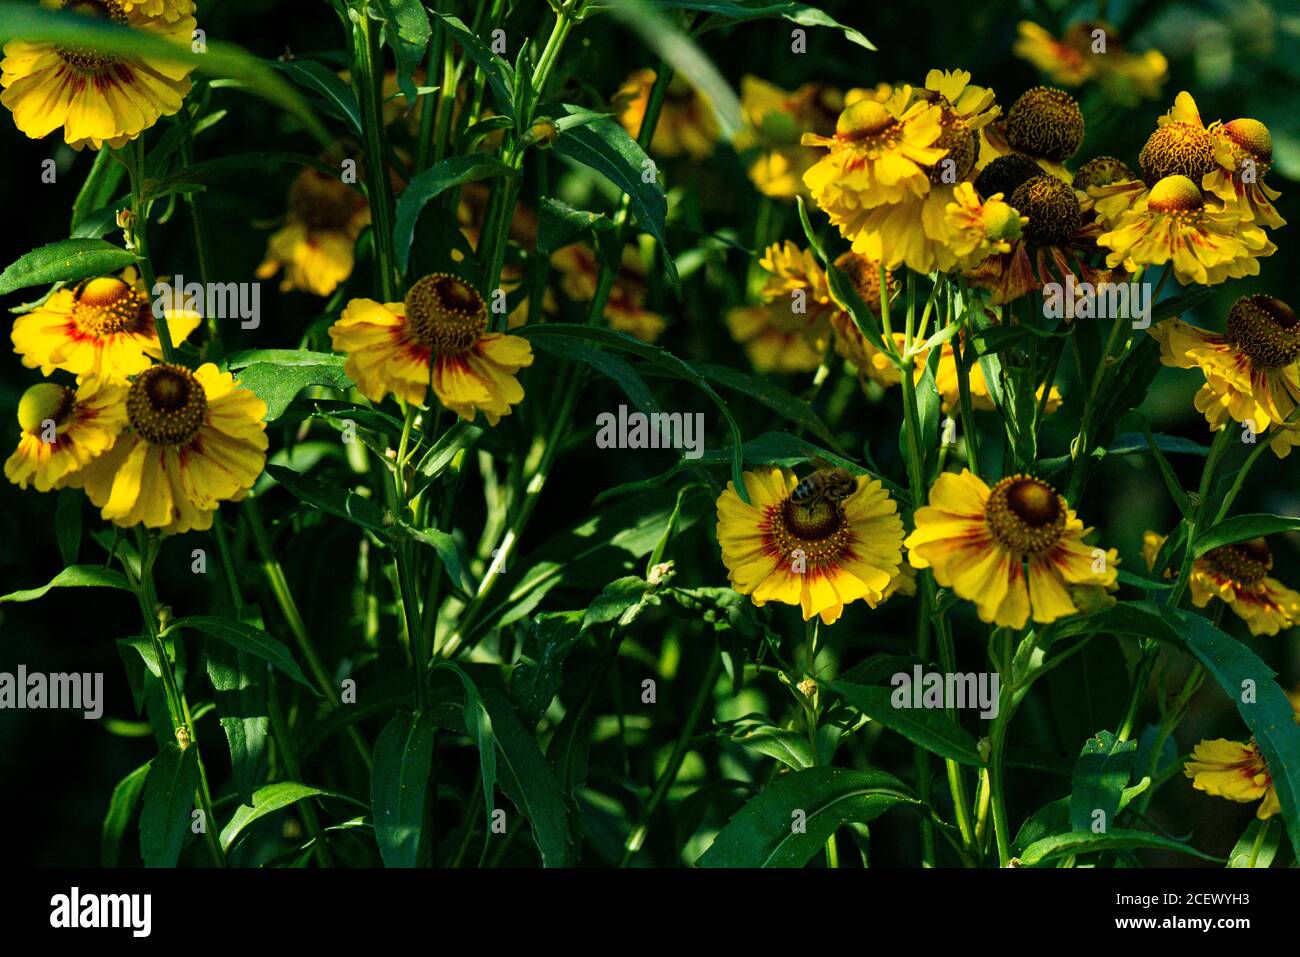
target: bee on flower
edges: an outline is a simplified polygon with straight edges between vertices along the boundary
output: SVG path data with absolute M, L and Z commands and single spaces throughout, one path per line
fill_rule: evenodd
M 890 589 L 901 576 L 903 526 L 894 501 L 878 481 L 837 470 L 815 482 L 800 482 L 789 469 L 772 467 L 743 473 L 749 504 L 743 502 L 731 481 L 717 500 L 717 536 L 732 587 L 760 607 L 770 601 L 798 606 L 805 621 L 819 615 L 825 624 L 837 622 L 847 604 L 863 599 L 873 609 L 893 590 L 907 590 L 906 582 Z
M 1048 483 L 1028 475 L 1012 475 L 990 487 L 968 470 L 941 474 L 930 491 L 929 504 L 916 510 L 914 530 L 904 542 L 913 568 L 932 568 L 937 582 L 974 604 L 983 622 L 1019 629 L 1030 619 L 1043 624 L 1078 612 L 1094 600 L 1095 594 L 1116 588 L 1118 553 L 1088 546 L 1083 540 L 1089 533 L 1061 495 Z
M 62 126 L 66 143 L 77 151 L 88 145 L 97 150 L 106 144 L 117 149 L 155 124 L 159 118 L 177 113 L 191 86 L 191 66 L 146 55 L 112 54 L 52 42 L 20 40 L 6 42 L 0 69 L 0 102 L 12 112 L 15 124 L 29 138 L 40 139 Z M 196 25 L 191 0 L 63 0 L 52 4 L 73 13 L 111 22 L 188 47 Z

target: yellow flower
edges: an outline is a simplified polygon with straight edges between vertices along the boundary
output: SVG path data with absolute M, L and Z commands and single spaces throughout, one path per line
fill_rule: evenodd
M 5 477 L 24 488 L 31 482 L 41 492 L 64 486 L 67 475 L 82 468 L 94 458 L 111 448 L 126 423 L 126 388 L 88 377 L 75 389 L 49 382 L 38 383 L 25 392 L 18 406 L 18 419 L 21 430 L 19 444 L 5 464 Z
M 674 76 L 666 92 L 650 146 L 650 151 L 666 157 L 688 156 L 693 159 L 701 159 L 711 154 L 719 136 L 719 128 L 710 103 L 680 76 Z M 615 95 L 612 104 L 621 124 L 634 139 L 638 137 L 656 75 L 652 69 L 640 69 L 631 74 Z
M 12 111 L 17 127 L 30 138 L 40 139 L 62 125 L 67 144 L 77 150 L 88 144 L 96 150 L 106 144 L 118 148 L 153 125 L 162 116 L 176 114 L 189 90 L 191 66 L 145 56 L 108 54 L 42 41 L 12 40 L 4 45 L 4 58 L 0 66 L 0 103 Z M 63 0 L 62 8 L 141 30 L 188 47 L 196 24 L 192 16 L 180 14 L 178 4 L 147 0 L 176 11 L 172 20 L 147 17 L 138 3 L 129 8 L 120 0 Z
M 1149 331 L 1161 343 L 1163 365 L 1200 370 L 1207 380 L 1196 396 L 1195 407 L 1205 415 L 1212 430 L 1217 431 L 1231 418 L 1237 422 L 1248 423 L 1254 433 L 1263 433 L 1272 425 L 1280 426 L 1269 440 L 1278 457 L 1287 457 L 1292 446 L 1300 445 L 1300 434 L 1295 425 L 1283 426 L 1300 401 L 1300 330 L 1293 310 L 1283 301 L 1263 294 L 1240 298 L 1230 311 L 1224 334 L 1213 333 L 1174 319 L 1159 323 Z
M 1256 815 L 1261 821 L 1281 812 L 1280 802 L 1266 762 L 1253 739 L 1247 743 L 1216 739 L 1202 741 L 1195 746 L 1190 760 L 1185 763 L 1184 775 L 1192 780 L 1195 789 L 1239 803 L 1248 803 L 1262 799 Z
M 213 513 L 221 501 L 241 499 L 263 471 L 266 456 L 265 403 L 249 390 L 239 387 L 232 375 L 207 362 L 194 372 L 179 365 L 157 364 L 135 376 L 125 398 L 127 428 L 112 447 L 80 471 L 69 474 L 66 484 L 83 488 L 104 519 L 125 527 L 139 524 L 172 532 L 210 529 Z
M 1241 211 L 1243 222 L 1257 222 L 1275 229 L 1286 224 L 1271 202 L 1280 197 L 1280 193 L 1267 185 L 1263 180 L 1272 162 L 1272 137 L 1266 126 L 1255 119 L 1241 118 L 1224 123 L 1216 121 L 1207 130 L 1213 138 L 1216 168 L 1205 174 L 1201 183 L 1203 189 L 1215 195 L 1226 203 L 1233 204 Z
M 1257 258 L 1270 255 L 1277 250 L 1261 228 L 1241 222 L 1239 213 L 1232 207 L 1218 209 L 1208 206 L 1199 188 L 1187 177 L 1176 173 L 1159 180 L 1146 195 L 1121 214 L 1113 229 L 1097 237 L 1097 245 L 1110 250 L 1105 263 L 1112 268 L 1121 264 L 1131 273 L 1143 267 L 1171 262 L 1179 283 L 1211 285 L 1260 272 Z
M 1224 601 L 1248 626 L 1253 635 L 1274 635 L 1300 621 L 1300 595 L 1268 575 L 1273 566 L 1273 556 L 1264 538 L 1256 539 L 1219 547 L 1194 560 L 1189 580 L 1193 602 L 1198 607 L 1206 607 L 1213 597 Z M 1144 535 L 1142 553 L 1150 571 L 1166 538 L 1148 530 Z M 1166 569 L 1165 577 L 1170 577 L 1170 571 Z
M 790 470 L 772 467 L 743 473 L 749 504 L 742 502 L 731 481 L 717 501 L 717 535 L 732 587 L 759 606 L 771 601 L 800 606 L 805 621 L 818 614 L 827 625 L 841 617 L 844 606 L 862 598 L 873 608 L 883 599 L 900 572 L 902 527 L 896 504 L 877 481 L 842 473 L 848 487 L 802 505 L 791 497 L 799 483 Z
M 117 277 L 106 276 L 84 281 L 54 293 L 40 306 L 16 319 L 10 334 L 16 351 L 28 368 L 40 368 L 45 376 L 58 367 L 79 377 L 96 376 L 113 381 L 122 381 L 147 367 L 162 354 L 150 296 L 134 267 L 129 267 Z M 198 313 L 187 309 L 164 309 L 172 344 L 182 343 L 202 321 Z
M 314 169 L 306 169 L 297 176 L 289 190 L 289 209 L 283 226 L 270 237 L 265 258 L 255 273 L 259 279 L 270 278 L 282 269 L 284 273 L 280 285 L 282 291 L 301 290 L 320 296 L 327 296 L 351 275 L 354 263 L 354 246 L 358 235 L 370 221 L 369 207 L 362 194 L 335 177 Z
M 834 132 L 835 122 L 844 105 L 844 96 L 837 90 L 818 83 L 805 84 L 793 92 L 788 92 L 752 75 L 745 75 L 741 82 L 741 107 L 746 124 L 732 143 L 739 152 L 757 154 L 748 167 L 748 174 L 759 191 L 769 196 L 786 199 L 809 194 L 802 175 L 820 158 L 816 151 L 801 144 L 801 135 L 806 132 L 828 135 Z
M 1167 60 L 1159 51 L 1153 50 L 1138 54 L 1130 52 L 1121 45 L 1114 27 L 1104 22 L 1079 22 L 1068 28 L 1060 41 L 1039 25 L 1029 21 L 1022 21 L 1018 26 L 1019 36 L 1013 48 L 1015 54 L 1031 63 L 1055 82 L 1067 86 L 1077 86 L 1096 78 L 1116 102 L 1130 104 L 1141 98 L 1157 97 L 1168 72 Z M 1100 39 L 1094 32 L 1098 30 L 1104 31 Z M 1097 49 L 1099 38 L 1105 45 Z
M 645 271 L 637 248 L 630 245 L 624 248 L 620 265 L 607 299 L 603 316 L 611 329 L 629 334 L 646 342 L 655 342 L 666 328 L 666 320 L 659 314 L 645 307 L 648 290 Z M 557 250 L 552 256 L 551 263 L 561 274 L 561 288 L 568 298 L 578 303 L 589 303 L 594 297 L 601 267 L 592 251 L 583 244 L 575 243 Z
M 514 373 L 533 362 L 530 343 L 517 336 L 487 332 L 488 310 L 478 291 L 458 277 L 440 273 L 424 277 L 410 287 L 404 301 L 383 304 L 367 299 L 350 300 L 340 319 L 328 329 L 335 349 L 349 354 L 344 369 L 365 396 L 376 403 L 390 393 L 409 404 L 422 405 L 431 385 L 440 403 L 470 422 L 478 409 L 493 426 L 525 397 Z
M 1019 474 L 999 481 L 992 489 L 966 469 L 960 474 L 942 473 L 930 491 L 929 504 L 915 512 L 916 529 L 905 542 L 913 568 L 933 568 L 937 583 L 974 602 L 981 621 L 1021 629 L 1032 613 L 1034 622 L 1047 623 L 1079 611 L 1069 586 L 1111 587 L 1116 582 L 1118 553 L 1090 547 L 1082 540 L 1092 529 L 1085 528 L 1055 489 L 1043 481 Z
M 830 151 L 804 174 L 804 181 L 815 201 L 846 238 L 856 244 L 865 226 L 865 214 L 874 207 L 900 202 L 909 196 L 924 197 L 930 188 L 929 168 L 947 155 L 949 148 L 936 145 L 943 132 L 943 109 L 922 99 L 913 100 L 911 87 L 903 87 L 884 103 L 862 98 L 846 108 L 837 120 L 835 133 L 830 137 L 809 133 L 802 137 L 803 144 L 823 147 Z
M 145 16 L 154 17 L 161 17 L 170 22 L 174 22 L 180 18 L 192 15 L 195 10 L 194 0 L 120 0 L 122 8 L 127 12 L 137 11 Z

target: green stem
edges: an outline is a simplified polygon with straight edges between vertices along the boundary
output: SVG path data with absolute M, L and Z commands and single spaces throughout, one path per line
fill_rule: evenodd
M 159 539 L 147 537 L 143 528 L 137 527 L 137 544 L 140 556 L 140 576 L 136 578 L 127 559 L 123 556 L 122 567 L 136 595 L 149 639 L 158 662 L 164 693 L 177 745 L 183 750 L 194 748 L 199 777 L 196 795 L 203 817 L 205 842 L 216 866 L 221 868 L 226 866 L 225 854 L 219 842 L 209 785 L 199 746 L 197 732 L 191 720 L 183 694 L 177 683 L 171 659 L 162 640 L 157 613 L 158 604 L 153 568 L 160 546 Z
M 130 234 L 148 296 L 153 300 L 156 278 L 149 254 L 148 241 L 148 221 L 151 204 L 143 198 L 144 171 L 145 157 L 143 137 L 137 137 L 128 148 L 116 154 L 127 168 L 132 196 Z M 176 362 L 175 350 L 164 310 L 153 308 L 155 328 L 159 338 L 163 361 L 169 363 Z
M 678 735 L 668 761 L 655 784 L 650 797 L 641 813 L 637 824 L 625 842 L 624 850 L 619 866 L 626 867 L 643 845 L 651 819 L 666 797 L 679 772 L 690 747 L 695 730 L 705 709 L 711 700 L 714 688 L 721 670 L 721 657 L 714 648 L 708 668 L 685 721 Z
M 366 166 L 365 173 L 376 255 L 377 285 L 386 302 L 396 299 L 399 280 L 396 271 L 396 258 L 393 243 L 393 197 L 388 173 L 387 152 L 382 114 L 383 65 L 378 24 L 367 13 L 363 4 L 354 23 L 353 46 L 354 65 L 353 82 L 362 115 Z

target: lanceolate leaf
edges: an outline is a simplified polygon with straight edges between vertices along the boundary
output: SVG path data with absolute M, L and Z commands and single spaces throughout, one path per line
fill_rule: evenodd
M 1029 845 L 1020 857 L 1020 863 L 1024 866 L 1032 866 L 1048 862 L 1062 856 L 1131 849 L 1149 849 L 1173 851 L 1210 861 L 1221 861 L 1186 844 L 1150 832 L 1122 829 L 1115 829 L 1103 834 L 1077 831 L 1045 837 Z
M 371 798 L 376 839 L 385 867 L 415 867 L 419 861 L 423 832 L 430 771 L 432 766 L 434 738 L 437 728 L 432 715 L 402 711 L 398 713 L 382 731 L 375 745 L 372 773 Z
M 269 662 L 292 679 L 315 692 L 315 687 L 303 674 L 287 646 L 259 628 L 238 620 L 213 616 L 193 616 L 175 620 L 168 625 L 165 634 L 184 628 L 194 629 L 226 643 L 236 649 Z
M 134 254 L 104 240 L 95 238 L 77 238 L 49 244 L 25 254 L 8 266 L 0 275 L 0 296 L 22 288 L 59 282 L 70 282 L 116 272 L 137 261 Z
M 399 271 L 405 272 L 417 221 L 426 204 L 447 189 L 470 182 L 497 176 L 514 176 L 516 171 L 499 160 L 484 153 L 446 158 L 413 178 L 398 199 L 393 230 L 394 250 Z
M 802 867 L 840 826 L 850 823 L 867 823 L 898 803 L 919 806 L 919 802 L 898 779 L 882 772 L 815 767 L 779 777 L 742 808 L 721 831 L 697 863 L 703 867 Z
M 167 742 L 152 763 L 144 789 L 144 802 L 140 822 L 141 853 L 146 867 L 175 867 L 187 836 L 191 831 L 191 817 L 199 774 L 197 748 L 191 747 L 183 750 L 175 743 Z M 215 822 L 207 821 L 205 827 L 215 827 Z
M 108 811 L 103 821 L 101 837 L 101 866 L 108 868 L 118 867 L 120 859 L 122 840 L 143 791 L 152 762 L 148 762 L 130 773 L 117 784 L 110 799 Z
M 1300 530 L 1300 518 L 1267 514 L 1248 514 L 1231 517 L 1209 528 L 1202 534 L 1196 536 L 1194 552 L 1198 557 L 1215 548 L 1225 545 L 1243 542 L 1259 537 Z
M 1085 743 L 1074 768 L 1070 807 L 1070 821 L 1074 831 L 1110 831 L 1115 817 L 1136 756 L 1137 742 L 1132 740 L 1120 742 L 1110 731 L 1102 731 Z
M 221 831 L 220 842 L 223 849 L 229 851 L 241 834 L 257 820 L 305 799 L 317 797 L 329 797 L 350 800 L 333 792 L 294 782 L 277 782 L 260 788 L 251 796 L 251 800 L 237 808 L 230 821 Z
M 42 597 L 53 588 L 64 587 L 105 587 L 131 591 L 130 585 L 123 574 L 112 569 L 88 565 L 74 565 L 63 569 L 47 584 L 37 588 L 17 591 L 0 597 L 0 602 L 22 602 L 34 600 Z
M 979 766 L 983 763 L 980 759 L 974 738 L 961 727 L 948 718 L 944 711 L 931 708 L 896 708 L 892 700 L 896 693 L 902 693 L 904 689 L 862 685 L 834 681 L 827 683 L 827 687 L 855 709 L 920 746 L 936 754 L 968 765 Z M 911 688 L 907 692 L 910 701 Z

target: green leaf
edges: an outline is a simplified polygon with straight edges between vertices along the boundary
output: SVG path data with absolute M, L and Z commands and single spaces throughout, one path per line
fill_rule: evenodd
M 466 593 L 472 593 L 473 585 L 467 572 L 455 539 L 451 534 L 437 529 L 421 529 L 402 523 L 398 527 L 401 533 L 408 535 L 413 539 L 434 548 L 442 562 L 444 570 L 455 587 Z
M 114 159 L 112 150 L 96 150 L 91 168 L 79 191 L 73 205 L 70 232 L 72 236 L 85 235 L 78 231 L 100 211 L 110 206 L 119 194 L 119 187 L 126 173 L 125 167 Z
M 1191 611 L 1148 602 L 1121 602 L 1106 611 L 1054 625 L 1039 646 L 1045 648 L 1066 637 L 1084 634 L 1115 633 L 1160 639 L 1195 655 L 1232 701 L 1256 741 L 1268 765 L 1293 847 L 1300 846 L 1300 733 L 1291 704 L 1275 678 L 1277 674 L 1246 646 L 1213 625 L 1209 620 Z
M 54 524 L 55 537 L 62 560 L 67 567 L 75 564 L 79 553 L 82 534 L 82 509 L 83 495 L 79 489 L 63 488 L 59 492 Z
M 1149 832 L 1123 829 L 1113 829 L 1103 834 L 1077 831 L 1054 835 L 1037 840 L 1028 846 L 1020 857 L 1021 866 L 1033 866 L 1045 863 L 1058 857 L 1109 851 L 1140 849 L 1145 848 L 1178 852 L 1209 861 L 1223 860 L 1204 853 L 1184 843 Z
M 311 477 L 299 474 L 281 466 L 267 465 L 266 472 L 303 502 L 325 512 L 350 521 L 384 538 L 391 537 L 391 522 L 385 522 L 385 512 L 372 501 L 351 489 L 343 489 Z
M 541 197 L 538 213 L 538 233 L 536 249 L 539 256 L 548 257 L 557 250 L 568 245 L 584 233 L 604 233 L 614 228 L 614 222 L 605 215 L 575 208 L 550 197 Z
M 586 631 L 595 625 L 614 622 L 621 627 L 630 624 L 639 613 L 646 601 L 651 588 L 646 580 L 637 576 L 627 576 L 618 579 L 606 586 L 585 611 L 582 622 L 582 631 Z
M 731 453 L 733 482 L 742 501 L 749 502 L 742 478 L 741 459 L 742 437 L 737 423 L 729 408 L 708 383 L 706 379 L 688 363 L 664 349 L 641 341 L 627 334 L 605 328 L 577 324 L 547 323 L 521 328 L 520 334 L 531 341 L 544 336 L 565 336 L 593 341 L 600 345 L 631 353 L 650 362 L 654 367 L 694 385 L 712 401 L 726 420 L 731 431 L 733 442 Z
M 727 25 L 762 18 L 779 17 L 803 26 L 826 27 L 838 30 L 851 42 L 868 50 L 875 51 L 876 47 L 858 30 L 840 23 L 820 9 L 801 2 L 781 2 L 749 6 L 725 0 L 656 0 L 656 6 L 705 11 L 715 15 L 704 22 L 695 32 L 701 33 Z
M 516 174 L 512 168 L 494 157 L 482 154 L 447 157 L 411 179 L 398 199 L 393 229 L 394 250 L 399 271 L 405 274 L 417 221 L 426 204 L 445 190 L 471 182 L 498 176 L 512 177 Z
M 250 390 L 267 404 L 266 422 L 271 422 L 279 418 L 302 389 L 312 386 L 324 386 L 339 390 L 348 390 L 354 385 L 344 371 L 346 357 L 330 354 L 301 351 L 301 361 L 285 362 L 252 362 L 235 373 L 237 384 Z
M 0 273 L 0 296 L 22 288 L 59 282 L 72 282 L 116 272 L 136 262 L 136 255 L 102 239 L 78 238 L 60 241 L 43 246 L 20 257 Z
M 265 777 L 267 767 L 269 728 L 266 665 L 262 660 L 222 642 L 209 644 L 206 650 L 207 675 L 214 690 L 214 704 L 230 750 L 233 782 L 240 800 L 247 804 L 252 802 L 256 789 Z
M 336 72 L 316 61 L 302 59 L 289 61 L 267 60 L 270 65 L 280 70 L 301 86 L 321 95 L 329 106 L 332 114 L 345 121 L 353 132 L 360 134 L 362 130 L 360 112 L 354 91 Z
M 619 386 L 636 408 L 648 414 L 659 411 L 659 405 L 653 394 L 640 375 L 632 365 L 622 358 L 585 345 L 580 340 L 559 336 L 551 338 L 543 337 L 534 341 L 538 349 L 567 359 L 582 362 L 614 381 Z
M 544 867 L 570 867 L 575 863 L 577 850 L 569 817 L 569 810 L 554 773 L 535 740 L 519 719 L 507 697 L 497 689 L 485 688 L 482 693 L 483 701 L 491 720 L 501 755 L 502 788 L 529 821 Z
M 641 227 L 653 237 L 660 247 L 669 283 L 680 297 L 680 281 L 666 242 L 665 227 L 667 203 L 663 189 L 656 175 L 647 177 L 642 174 L 656 168 L 643 149 L 616 120 L 606 117 L 599 117 L 586 124 L 569 129 L 557 138 L 553 148 L 555 152 L 598 172 L 629 197 L 632 211 Z M 557 120 L 568 114 L 589 114 L 581 107 L 561 103 L 560 106 L 539 111 Z
M 0 597 L 0 602 L 24 602 L 41 598 L 52 589 L 58 587 L 105 587 L 128 591 L 132 591 L 130 584 L 121 572 L 100 566 L 88 565 L 74 565 L 63 569 L 48 583 L 37 588 L 17 591 Z
M 1246 514 L 1229 518 L 1207 529 L 1203 534 L 1197 535 L 1195 540 L 1194 555 L 1198 557 L 1215 548 L 1280 533 L 1300 530 L 1300 518 L 1268 514 Z
M 220 843 L 224 851 L 229 851 L 243 832 L 256 821 L 305 799 L 327 797 L 350 800 L 343 795 L 295 782 L 277 782 L 260 787 L 251 797 L 251 801 L 237 808 L 228 824 L 221 830 Z
M 1273 862 L 1281 845 L 1283 829 L 1271 826 L 1275 819 L 1262 820 L 1253 819 L 1230 853 L 1227 868 L 1269 868 Z
M 910 684 L 901 688 L 862 685 L 833 680 L 825 686 L 858 711 L 887 728 L 902 735 L 915 744 L 940 756 L 973 766 L 982 766 L 975 739 L 941 710 L 932 708 L 896 707 L 892 699 L 898 695 L 911 696 L 914 690 Z
M 234 648 L 268 662 L 292 679 L 313 691 L 319 697 L 315 687 L 303 674 L 287 646 L 259 628 L 235 619 L 212 616 L 189 616 L 172 621 L 164 631 L 164 635 L 183 628 L 196 630 L 224 642 Z
M 1133 740 L 1119 741 L 1110 731 L 1102 731 L 1085 742 L 1074 768 L 1070 806 L 1070 822 L 1074 831 L 1092 831 L 1097 822 L 1095 815 L 1100 810 L 1104 815 L 1100 823 L 1104 830 L 1110 830 L 1115 818 L 1137 754 L 1137 742 Z
M 464 690 L 464 716 L 467 735 L 474 741 L 479 753 L 480 767 L 480 777 L 485 805 L 485 834 L 491 834 L 492 813 L 495 807 L 495 791 L 497 780 L 497 742 L 492 719 L 488 712 L 481 694 L 476 684 L 468 673 L 457 664 L 447 661 L 439 661 L 433 665 L 433 670 L 449 670 L 457 676 Z
M 811 745 L 805 733 L 775 726 L 760 716 L 755 718 L 736 720 L 718 731 L 725 739 L 749 748 L 774 759 L 795 771 L 812 767 L 815 763 Z
M 428 16 L 420 0 L 378 0 L 385 17 L 384 34 L 389 46 L 393 49 L 399 87 L 408 98 L 408 102 L 413 104 L 417 95 L 417 88 L 412 75 L 422 62 L 432 34 Z
M 862 771 L 825 767 L 814 767 L 781 776 L 747 803 L 725 826 L 697 862 L 700 867 L 803 867 L 840 826 L 855 822 L 865 824 L 899 803 L 920 806 L 920 802 L 893 776 L 877 771 Z
M 1186 492 L 1181 485 L 1150 430 L 1145 419 L 1141 419 L 1147 445 L 1155 460 L 1167 490 L 1179 511 L 1186 518 L 1191 519 L 1195 516 L 1195 511 Z
M 384 865 L 388 867 L 416 867 L 420 857 L 430 772 L 432 767 L 434 738 L 437 728 L 433 715 L 401 711 L 385 726 L 374 746 L 371 791 L 371 803 L 376 838 Z
M 485 431 L 482 427 L 458 418 L 456 422 L 443 433 L 419 461 L 415 469 L 418 479 L 412 484 L 412 495 L 424 489 L 446 469 L 461 450 L 469 448 L 483 435 Z
M 838 450 L 838 445 L 830 430 L 817 414 L 810 403 L 792 395 L 766 378 L 750 375 L 730 367 L 711 363 L 694 362 L 693 367 L 708 379 L 756 401 L 779 414 L 796 425 L 812 433 L 820 440 L 832 448 Z
M 144 798 L 140 821 L 141 854 L 146 867 L 175 867 L 187 836 L 190 832 L 195 793 L 199 780 L 198 749 L 191 747 L 183 750 L 174 742 L 166 742 L 150 766 L 144 790 Z M 207 821 L 206 827 L 215 827 L 215 822 Z
M 119 865 L 122 841 L 136 806 L 144 790 L 146 781 L 152 762 L 147 762 L 123 778 L 114 788 L 101 829 L 101 867 L 115 868 Z
M 563 663 L 578 645 L 582 632 L 582 612 L 562 612 L 538 615 L 532 619 L 520 650 L 519 659 L 511 671 L 509 689 L 511 699 L 526 727 L 535 727 L 560 689 Z
M 482 71 L 492 92 L 498 111 L 512 120 L 516 119 L 513 94 L 515 83 L 514 71 L 510 64 L 495 53 L 457 17 L 434 12 L 442 20 L 448 32 Z

